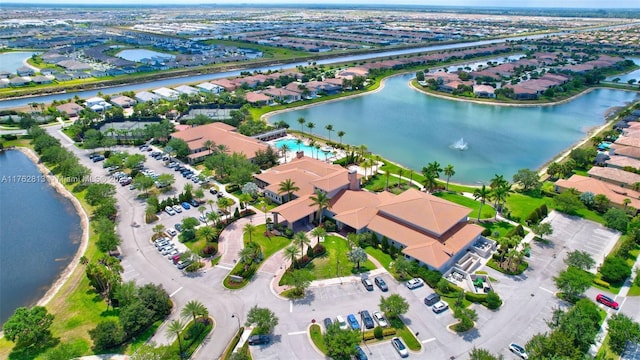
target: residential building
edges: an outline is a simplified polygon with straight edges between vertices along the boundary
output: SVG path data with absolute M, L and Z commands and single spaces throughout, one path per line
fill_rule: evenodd
M 113 105 L 123 108 L 128 108 L 133 106 L 136 105 L 137 101 L 129 97 L 123 95 L 119 95 L 111 98 L 110 101 Z
M 155 94 L 166 100 L 177 100 L 180 94 L 176 91 L 165 87 L 162 87 L 151 91 Z
M 588 172 L 588 176 L 593 178 L 611 183 L 623 187 L 631 188 L 635 183 L 640 183 L 640 175 L 630 172 L 625 171 L 620 169 L 608 167 L 596 167 L 591 168 Z
M 161 97 L 153 93 L 147 91 L 143 91 L 136 94 L 135 95 L 135 99 L 140 102 L 154 102 L 154 103 L 160 100 L 162 98 Z
M 85 109 L 83 107 L 73 102 L 69 102 L 56 106 L 57 110 L 62 113 L 65 113 L 71 117 L 76 117 L 82 109 Z
M 574 174 L 568 179 L 561 179 L 556 181 L 555 186 L 555 191 L 560 193 L 568 189 L 574 189 L 580 193 L 589 192 L 593 193 L 595 195 L 605 195 L 613 205 L 619 208 L 627 208 L 630 206 L 636 209 L 640 209 L 640 192 L 625 188 L 621 188 L 620 186 L 594 178 Z M 628 201 L 628 205 L 624 203 Z

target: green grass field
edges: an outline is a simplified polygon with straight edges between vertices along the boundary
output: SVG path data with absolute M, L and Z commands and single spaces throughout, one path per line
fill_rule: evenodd
M 492 235 L 496 232 L 500 233 L 499 234 L 498 238 L 506 236 L 506 235 L 509 231 L 515 227 L 511 224 L 507 222 L 503 221 L 499 221 L 495 222 L 483 222 L 478 225 L 482 226 L 491 231 L 491 235 L 490 236 L 496 238 Z
M 458 194 L 452 193 L 442 192 L 438 192 L 433 195 L 441 198 L 472 209 L 472 211 L 469 215 L 470 218 L 477 218 L 481 203 L 478 201 Z M 482 210 L 480 215 L 480 219 L 488 219 L 496 217 L 496 211 L 490 204 L 486 203 L 482 206 Z
M 309 334 L 311 339 L 316 347 L 324 354 L 328 353 L 327 352 L 326 344 L 325 344 L 322 332 L 320 325 L 316 324 L 312 324 L 309 330 Z
M 264 235 L 267 226 L 263 224 L 256 226 L 256 232 L 252 236 L 252 240 L 256 242 L 261 246 L 265 260 L 276 252 L 288 245 L 291 242 L 288 238 L 280 236 L 272 236 L 268 237 Z M 244 239 L 245 243 L 249 241 L 249 234 L 244 232 Z
M 358 273 L 355 264 L 348 261 L 347 253 L 350 249 L 346 240 L 340 237 L 334 236 L 327 236 L 322 244 L 324 245 L 327 251 L 327 255 L 315 259 L 307 266 L 314 276 L 315 280 L 347 276 Z M 370 260 L 360 264 L 360 272 L 365 272 L 377 268 Z
M 390 265 L 393 260 L 392 260 L 390 255 L 386 253 L 385 253 L 380 249 L 369 246 L 365 248 L 365 250 L 368 255 L 372 256 L 374 258 L 386 269 L 391 272 L 392 270 L 390 267 Z

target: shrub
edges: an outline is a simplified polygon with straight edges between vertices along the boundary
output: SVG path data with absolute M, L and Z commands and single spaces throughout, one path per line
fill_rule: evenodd
M 487 294 L 486 299 L 486 303 L 488 308 L 493 310 L 498 308 L 502 305 L 502 301 L 498 294 L 493 291 L 491 291 Z
M 593 281 L 593 283 L 597 285 L 605 288 L 609 288 L 610 287 L 610 283 L 600 279 L 596 278 L 594 278 Z
M 538 213 L 537 209 L 530 213 L 526 220 L 527 224 L 531 224 L 530 225 L 538 223 L 539 219 Z
M 486 237 L 491 236 L 491 230 L 489 229 L 484 229 L 481 234 L 481 235 Z
M 375 335 L 373 331 L 367 331 L 363 334 L 363 338 L 365 341 L 374 339 L 375 337 Z
M 299 269 L 303 268 L 312 260 L 306 255 L 305 255 L 301 258 L 296 260 L 296 265 L 295 267 Z
M 395 328 L 384 328 L 383 331 L 383 336 L 387 336 L 396 335 L 396 331 L 397 332 Z
M 427 269 L 423 267 L 418 267 L 417 275 L 425 280 L 425 281 L 430 287 L 435 288 L 440 280 L 442 279 L 442 275 L 439 271 Z
M 333 220 L 329 219 L 328 219 L 323 222 L 323 226 L 327 232 L 335 232 L 337 228 L 336 225 L 336 224 Z
M 326 248 L 321 244 L 317 244 L 317 245 L 313 247 L 313 256 L 317 257 L 326 253 Z
M 227 185 L 225 188 L 227 192 L 232 193 L 237 191 L 240 190 L 240 186 L 237 184 L 229 184 L 231 185 Z
M 603 264 L 600 269 L 600 273 L 602 274 L 602 279 L 610 283 L 618 284 L 623 283 L 625 279 L 631 275 L 632 269 L 625 260 L 619 257 L 613 256 L 608 256 L 605 260 Z
M 184 269 L 187 272 L 195 272 L 199 270 L 200 268 L 204 267 L 204 264 L 202 263 L 203 262 L 197 261 L 192 263 Z
M 212 256 L 216 254 L 218 250 L 216 246 L 213 244 L 207 244 L 202 250 L 202 254 L 205 256 Z
M 465 299 L 475 303 L 481 303 L 486 301 L 487 297 L 487 295 L 485 294 L 478 294 L 470 292 L 466 292 L 465 295 Z
M 377 339 L 382 339 L 384 335 L 383 334 L 383 328 L 379 326 L 376 326 L 374 329 L 373 334 L 374 332 L 374 337 Z

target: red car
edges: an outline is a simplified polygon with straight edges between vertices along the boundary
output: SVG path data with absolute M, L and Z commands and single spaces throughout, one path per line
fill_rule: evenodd
M 619 305 L 617 302 L 610 298 L 602 294 L 598 294 L 596 297 L 596 301 L 603 304 L 608 307 L 618 310 L 619 309 Z

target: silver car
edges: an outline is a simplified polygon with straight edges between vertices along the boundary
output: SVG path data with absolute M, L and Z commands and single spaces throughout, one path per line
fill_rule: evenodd
M 407 347 L 399 337 L 394 337 L 392 340 L 392 344 L 401 357 L 408 357 L 409 355 Z

